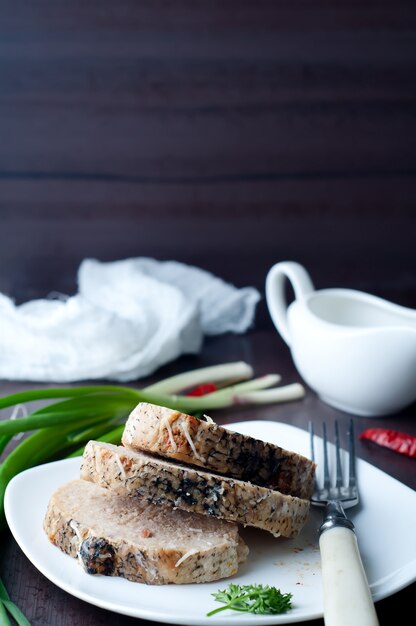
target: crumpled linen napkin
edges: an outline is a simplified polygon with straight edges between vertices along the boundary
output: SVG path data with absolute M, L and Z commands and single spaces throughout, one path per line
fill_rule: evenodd
M 174 261 L 160 262 L 154 259 L 141 257 L 106 263 L 91 259 L 83 260 L 78 271 L 78 294 L 72 297 L 36 300 L 18 306 L 7 296 L 0 294 L 0 379 L 46 382 L 71 382 L 89 379 L 108 379 L 118 381 L 131 381 L 150 374 L 162 365 L 185 353 L 196 353 L 200 350 L 204 335 L 214 335 L 227 332 L 244 333 L 252 324 L 260 294 L 252 287 L 238 289 L 206 271 Z

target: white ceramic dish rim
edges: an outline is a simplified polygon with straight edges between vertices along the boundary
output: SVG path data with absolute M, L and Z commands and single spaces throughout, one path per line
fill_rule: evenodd
M 243 571 L 231 580 L 237 583 L 259 582 L 280 585 L 283 592 L 294 591 L 294 600 L 298 597 L 295 608 L 286 614 L 274 616 L 256 616 L 226 611 L 211 618 L 206 618 L 206 612 L 218 606 L 209 595 L 218 589 L 226 587 L 229 581 L 222 581 L 201 585 L 150 587 L 120 579 L 90 576 L 81 570 L 75 560 L 61 553 L 46 540 L 41 524 L 49 495 L 62 482 L 77 478 L 80 459 L 69 459 L 37 467 L 22 473 L 13 479 L 6 490 L 5 505 L 6 516 L 13 535 L 22 550 L 39 571 L 60 588 L 85 601 L 105 609 L 129 616 L 167 623 L 200 626 L 211 624 L 219 626 L 236 626 L 244 622 L 252 624 L 286 624 L 315 619 L 323 616 L 316 531 L 320 518 L 320 511 L 313 511 L 307 529 L 295 540 L 275 540 L 266 533 L 254 531 L 256 546 L 249 557 L 267 566 L 255 571 L 255 581 L 252 573 Z M 351 517 L 356 524 L 360 543 L 366 546 L 374 537 L 380 546 L 392 541 L 392 534 L 387 523 L 379 525 L 369 533 L 361 522 L 372 515 L 368 507 L 375 501 L 384 510 L 395 508 L 387 501 L 374 500 L 367 485 L 383 486 L 386 493 L 396 499 L 395 506 L 405 502 L 409 519 L 416 519 L 416 492 L 362 460 L 357 461 L 357 470 L 362 499 L 360 507 Z M 395 593 L 416 580 L 416 558 L 412 561 L 411 556 L 416 554 L 416 538 L 408 534 L 408 523 L 396 521 L 395 536 L 397 547 L 388 556 L 391 562 L 385 567 L 380 567 L 368 575 L 375 601 Z M 274 442 L 303 454 L 308 454 L 308 434 L 304 431 L 286 424 L 262 421 L 250 421 L 228 425 L 231 429 Z M 22 494 L 29 493 L 33 500 L 39 495 L 39 504 L 30 517 L 20 515 Z M 178 595 L 181 608 L 192 600 L 193 611 L 172 612 L 168 600 L 174 597 L 173 592 Z M 127 589 L 127 595 L 137 597 L 138 603 L 129 606 L 112 598 Z M 140 596 L 143 589 L 146 596 L 153 595 L 157 600 L 150 609 L 140 605 Z M 377 557 L 372 547 L 369 552 L 362 551 L 364 564 L 368 566 Z M 310 560 L 309 567 L 301 567 L 302 552 Z M 277 582 L 287 574 L 292 581 L 292 585 Z M 310 600 L 310 604 L 302 607 L 301 585 L 304 596 Z M 284 551 L 287 561 L 274 562 L 279 556 Z M 276 554 L 270 554 L 270 546 L 280 546 Z M 399 554 L 402 559 L 394 563 L 393 555 Z M 380 510 L 372 513 L 380 520 Z M 299 588 L 292 586 L 297 576 Z M 413 552 L 409 543 L 412 539 L 415 544 Z M 278 571 L 272 566 L 281 565 Z M 407 550 L 400 549 L 404 543 Z M 58 560 L 62 567 L 56 568 Z

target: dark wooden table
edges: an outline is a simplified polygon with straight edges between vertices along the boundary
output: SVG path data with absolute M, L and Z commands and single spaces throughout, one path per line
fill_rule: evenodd
M 9 533 L 5 531 L 1 538 L 0 575 L 5 581 L 13 599 L 24 611 L 34 626 L 105 626 L 150 625 L 150 622 L 129 618 L 102 610 L 77 599 L 61 590 L 41 575 L 22 553 Z M 299 380 L 287 349 L 279 337 L 271 328 L 254 330 L 243 336 L 227 336 L 207 340 L 199 357 L 183 357 L 176 362 L 159 370 L 157 378 L 188 369 L 226 361 L 243 360 L 251 364 L 258 375 L 273 372 L 281 372 L 284 384 Z M 312 391 L 307 390 L 307 395 L 303 400 L 284 404 L 254 408 L 250 407 L 218 411 L 213 414 L 218 422 L 260 419 L 284 422 L 305 429 L 310 418 L 318 424 L 324 418 L 330 421 L 336 416 L 344 428 L 351 416 L 324 405 Z M 415 461 L 399 454 L 357 440 L 357 455 L 416 490 Z M 377 603 L 376 607 L 381 626 L 395 625 L 400 611 L 402 626 L 410 625 L 414 616 L 414 595 L 416 587 L 413 585 Z M 354 417 L 356 434 L 371 426 L 393 427 L 416 434 L 415 406 L 411 406 L 400 414 L 379 419 Z M 34 388 L 33 384 L 2 383 L 0 388 L 2 395 L 21 389 Z M 324 620 L 315 620 L 308 623 L 314 626 L 322 625 Z M 395 541 L 393 527 L 390 540 Z

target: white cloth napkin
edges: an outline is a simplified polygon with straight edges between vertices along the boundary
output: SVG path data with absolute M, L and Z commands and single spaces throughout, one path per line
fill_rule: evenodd
M 148 258 L 135 258 L 115 262 L 103 263 L 91 259 L 83 260 L 78 272 L 79 293 L 72 297 L 36 300 L 17 306 L 6 296 L 0 293 L 0 379 L 15 380 L 69 382 L 91 379 L 109 379 L 117 381 L 130 381 L 153 373 L 157 368 L 184 353 L 197 353 L 201 348 L 203 336 L 232 332 L 241 333 L 247 330 L 253 322 L 256 304 L 260 298 L 259 292 L 251 287 L 238 289 L 204 270 L 173 261 L 163 262 Z

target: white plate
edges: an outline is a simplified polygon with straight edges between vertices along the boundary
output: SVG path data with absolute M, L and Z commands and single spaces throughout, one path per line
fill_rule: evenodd
M 51 581 L 69 593 L 92 604 L 126 615 L 168 623 L 195 626 L 205 625 L 278 624 L 293 623 L 323 617 L 319 550 L 317 544 L 317 531 L 321 517 L 320 511 L 312 510 L 309 522 L 296 540 L 276 539 L 264 532 L 246 529 L 242 533 L 250 548 L 249 558 L 232 581 L 239 584 L 260 583 L 273 585 L 293 595 L 293 609 L 282 616 L 258 616 L 225 611 L 210 618 L 205 617 L 207 612 L 220 606 L 210 594 L 228 585 L 229 580 L 197 585 L 148 586 L 118 578 L 87 575 L 75 560 L 62 553 L 49 542 L 41 526 L 50 496 L 62 483 L 78 478 L 80 459 L 71 459 L 43 465 L 21 473 L 9 483 L 5 498 L 5 510 L 8 523 L 17 542 L 30 561 Z M 350 512 L 357 531 L 363 561 L 375 600 L 381 599 L 398 591 L 416 579 L 416 534 L 413 529 L 416 516 L 416 492 L 365 462 L 358 459 L 357 471 L 361 497 L 361 504 Z M 308 434 L 304 431 L 285 424 L 262 421 L 253 421 L 229 425 L 235 430 L 275 443 L 308 456 Z

